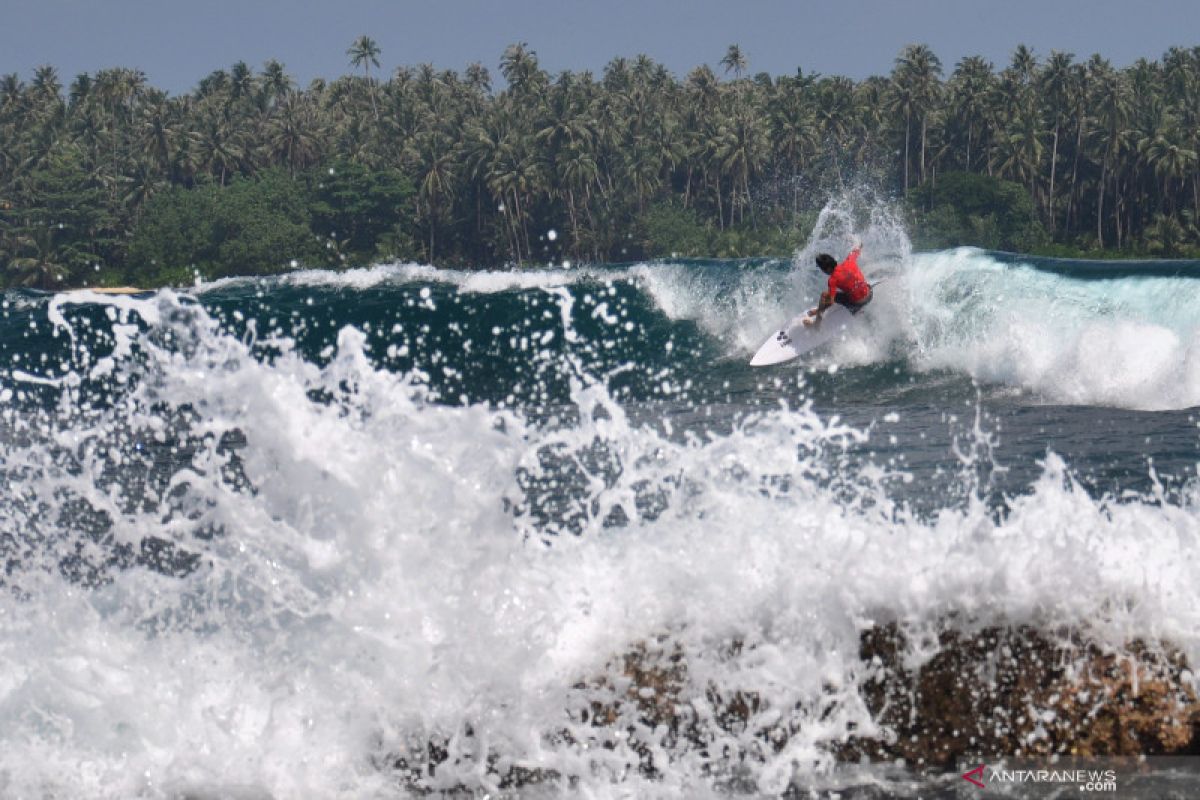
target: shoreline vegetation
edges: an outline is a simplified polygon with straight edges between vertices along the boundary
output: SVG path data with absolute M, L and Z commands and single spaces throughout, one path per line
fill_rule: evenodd
M 393 259 L 462 267 L 634 260 L 658 257 L 741 257 L 791 253 L 807 236 L 822 205 L 832 196 L 884 197 L 902 211 L 918 249 L 967 245 L 1060 257 L 1200 257 L 1200 48 L 1172 48 L 1160 59 L 1117 69 L 1097 54 L 1082 62 L 1060 51 L 1041 59 L 1022 44 L 1002 69 L 976 56 L 946 68 L 926 45 L 911 45 L 898 54 L 892 73 L 855 82 L 839 76 L 750 74 L 746 53 L 732 44 L 715 69 L 703 64 L 679 78 L 646 56 L 613 59 L 601 72 L 546 73 L 526 44 L 510 45 L 499 61 L 500 89 L 482 64 L 461 72 L 402 66 L 380 79 L 380 48 L 364 35 L 346 53 L 356 73 L 298 89 L 282 64 L 269 60 L 257 74 L 244 61 L 209 74 L 188 94 L 170 96 L 127 67 L 77 75 L 65 88 L 53 66 L 39 66 L 27 84 L 17 73 L 0 76 L 0 287 L 181 286 L 236 274 L 275 274 L 297 268 L 344 268 Z

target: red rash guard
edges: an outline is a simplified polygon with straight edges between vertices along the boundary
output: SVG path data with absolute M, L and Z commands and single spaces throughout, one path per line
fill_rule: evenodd
M 838 291 L 842 292 L 850 302 L 856 304 L 864 302 L 870 293 L 870 287 L 857 264 L 857 259 L 861 248 L 855 248 L 842 263 L 838 265 L 830 275 L 828 281 L 828 287 L 831 298 L 836 298 Z

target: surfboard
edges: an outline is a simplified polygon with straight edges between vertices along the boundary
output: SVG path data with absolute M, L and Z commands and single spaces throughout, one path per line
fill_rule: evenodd
M 137 294 L 146 293 L 153 290 L 142 289 L 134 287 L 123 286 L 125 287 L 98 287 L 85 290 L 103 294 Z
M 750 361 L 750 366 L 768 366 L 783 363 L 796 358 L 822 345 L 844 337 L 847 333 L 854 315 L 843 306 L 834 305 L 825 311 L 819 324 L 812 326 L 803 326 L 803 320 L 808 316 L 808 312 L 799 315 L 765 341 Z

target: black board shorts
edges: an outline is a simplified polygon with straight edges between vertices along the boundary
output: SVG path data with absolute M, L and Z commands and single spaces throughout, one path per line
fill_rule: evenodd
M 850 302 L 847 295 L 840 291 L 835 295 L 834 302 L 847 308 L 852 314 L 856 314 L 868 305 L 873 298 L 873 289 L 869 288 L 867 297 L 860 303 L 854 303 Z

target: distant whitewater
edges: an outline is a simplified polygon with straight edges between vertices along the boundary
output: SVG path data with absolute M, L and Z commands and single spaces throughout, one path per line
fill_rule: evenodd
M 1200 662 L 1200 431 L 1200 265 L 1181 262 L 1147 271 L 963 250 L 912 254 L 902 233 L 880 222 L 863 228 L 865 271 L 885 278 L 856 337 L 799 365 L 754 371 L 744 362 L 775 325 L 811 303 L 820 284 L 810 256 L 821 249 L 841 255 L 853 231 L 830 221 L 794 260 L 692 261 L 499 272 L 455 272 L 408 264 L 232 281 L 138 298 L 8 292 L 0 319 L 0 546 L 0 795 L 7 797 L 394 797 L 425 789 L 497 793 L 504 769 L 554 776 L 546 792 L 587 796 L 773 794 L 806 786 L 835 769 L 831 744 L 875 725 L 858 693 L 865 674 L 856 652 L 863 626 L 898 621 L 932 641 L 947 621 L 1074 626 L 1115 645 L 1137 636 L 1166 638 Z M 692 682 L 684 688 L 706 746 L 641 733 L 659 748 L 648 755 L 618 736 L 600 743 L 582 711 L 620 691 L 613 659 L 646 641 L 668 641 L 687 657 Z M 706 695 L 754 690 L 773 708 L 732 733 L 702 713 Z M 437 743 L 439 770 L 413 778 L 404 767 Z M 755 745 L 781 724 L 794 733 L 778 752 Z M 651 758 L 658 774 L 630 767 Z

